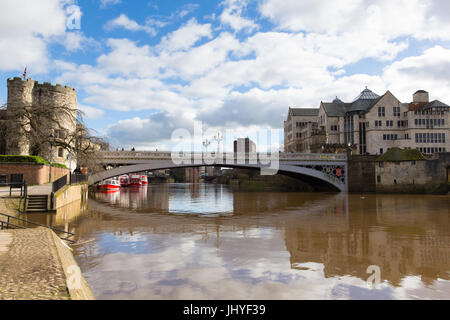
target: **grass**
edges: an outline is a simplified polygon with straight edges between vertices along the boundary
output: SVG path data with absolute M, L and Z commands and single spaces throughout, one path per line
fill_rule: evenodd
M 409 149 L 391 148 L 385 153 L 379 157 L 378 157 L 376 161 L 380 162 L 389 161 L 415 161 L 426 160 L 427 158 L 419 151 L 415 149 Z
M 50 165 L 50 163 L 46 160 L 41 157 L 37 156 L 32 156 L 12 155 L 0 155 L 0 163 L 26 163 L 41 164 Z M 67 166 L 63 164 L 56 163 L 52 163 L 52 167 L 62 168 L 67 169 Z

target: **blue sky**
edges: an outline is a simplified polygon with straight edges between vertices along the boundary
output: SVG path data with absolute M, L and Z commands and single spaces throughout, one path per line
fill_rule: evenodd
M 258 0 L 186 1 L 64 0 L 0 0 L 0 102 L 5 103 L 7 97 L 6 82 L 7 78 L 21 75 L 26 65 L 32 79 L 73 86 L 77 89 L 79 106 L 85 113 L 88 126 L 109 140 L 114 146 L 147 150 L 170 148 L 172 131 L 184 128 L 191 130 L 195 121 L 203 121 L 203 127 L 213 132 L 234 129 L 237 136 L 246 136 L 264 129 L 281 129 L 289 107 L 318 107 L 321 101 L 332 100 L 336 96 L 344 100 L 353 100 L 366 85 L 380 95 L 389 89 L 403 102 L 410 102 L 412 93 L 419 89 L 429 90 L 431 97 L 450 104 L 450 2 L 443 0 L 322 0 Z

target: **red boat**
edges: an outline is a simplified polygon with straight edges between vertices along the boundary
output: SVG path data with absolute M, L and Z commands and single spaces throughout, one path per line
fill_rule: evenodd
M 124 176 L 122 176 L 119 178 L 120 182 L 120 186 L 123 187 L 128 187 L 130 182 L 130 180 L 128 176 L 126 175 Z
M 120 185 L 118 181 L 114 179 L 107 179 L 99 184 L 98 189 L 102 191 L 119 191 L 120 189 Z
M 142 185 L 142 180 L 140 175 L 132 175 L 130 179 L 129 186 L 134 187 L 141 187 Z
M 148 179 L 147 175 L 142 175 L 141 177 L 141 181 L 143 185 L 148 185 Z

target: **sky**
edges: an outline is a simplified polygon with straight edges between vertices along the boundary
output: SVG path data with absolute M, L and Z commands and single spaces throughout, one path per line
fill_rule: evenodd
M 0 104 L 7 101 L 7 78 L 21 76 L 26 66 L 29 77 L 40 82 L 58 83 L 76 88 L 78 96 L 78 108 L 84 111 L 86 124 L 99 136 L 105 137 L 113 147 L 144 150 L 169 150 L 173 144 L 172 136 L 175 129 L 193 130 L 194 123 L 201 123 L 205 133 L 202 137 L 213 140 L 214 132 L 232 130 L 236 136 L 245 137 L 266 130 L 277 130 L 281 133 L 289 107 L 318 108 L 321 101 L 332 101 L 336 96 L 345 101 L 352 101 L 366 86 L 380 95 L 389 90 L 403 102 L 410 102 L 415 91 L 422 89 L 430 92 L 430 98 L 450 104 L 450 0 L 230 0 L 172 1 L 109 0 L 0 0 Z

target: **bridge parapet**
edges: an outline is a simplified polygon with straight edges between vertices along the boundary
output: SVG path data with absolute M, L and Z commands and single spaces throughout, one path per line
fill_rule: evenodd
M 100 154 L 104 161 L 113 160 L 155 160 L 194 161 L 199 160 L 209 164 L 218 163 L 233 163 L 240 160 L 252 163 L 272 161 L 276 160 L 283 161 L 340 161 L 347 161 L 347 154 L 315 154 L 293 153 L 255 153 L 251 154 L 237 153 L 223 153 L 219 154 L 213 153 L 189 153 L 167 152 L 141 152 L 137 151 L 133 152 L 125 151 L 107 151 Z

